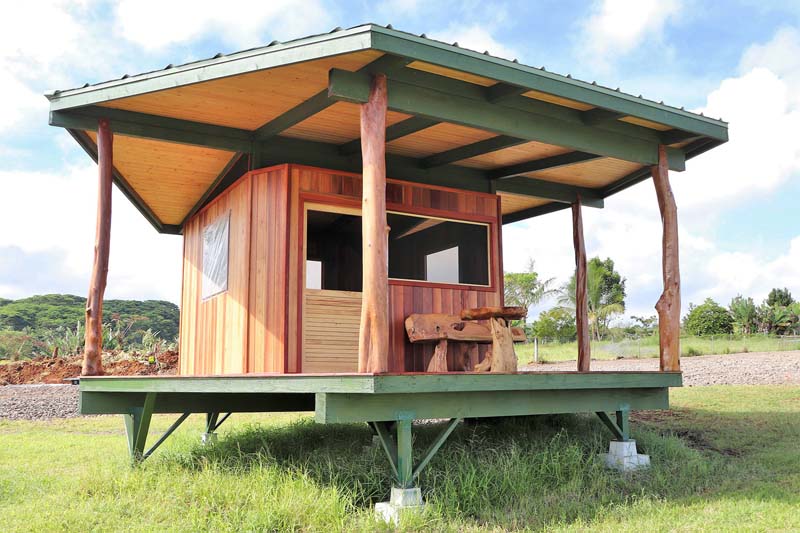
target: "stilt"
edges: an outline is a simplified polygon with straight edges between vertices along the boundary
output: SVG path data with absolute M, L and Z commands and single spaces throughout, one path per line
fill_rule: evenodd
M 368 102 L 361 105 L 360 120 L 363 174 L 362 221 L 363 272 L 362 277 L 362 306 L 360 322 L 358 372 L 382 373 L 388 371 L 389 340 L 388 275 L 388 231 L 386 211 L 386 183 L 385 138 L 387 103 L 387 82 L 385 74 L 378 74 L 373 77 Z
M 98 167 L 99 174 L 96 231 L 93 266 L 85 312 L 85 344 L 81 375 L 90 376 L 103 374 L 102 361 L 102 339 L 103 299 L 107 281 L 109 259 L 111 214 L 113 158 L 113 136 L 108 119 L 99 119 L 97 133 Z
M 576 270 L 576 322 L 578 353 L 578 371 L 585 372 L 590 370 L 591 351 L 588 315 L 587 288 L 587 265 L 583 230 L 580 194 L 577 199 L 572 205 L 573 235 Z
M 650 462 L 650 455 L 639 454 L 637 450 L 636 441 L 630 438 L 630 430 L 629 419 L 630 409 L 626 406 L 622 406 L 615 413 L 615 421 L 606 412 L 599 412 L 595 413 L 616 438 L 610 442 L 609 452 L 601 455 L 605 463 L 609 467 L 625 472 L 649 466 Z

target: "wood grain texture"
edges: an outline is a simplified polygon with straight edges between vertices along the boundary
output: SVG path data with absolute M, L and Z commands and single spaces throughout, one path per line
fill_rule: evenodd
M 659 316 L 660 370 L 665 371 L 680 371 L 680 318 L 681 298 L 677 209 L 668 176 L 668 165 L 665 147 L 659 146 L 659 164 L 651 169 L 663 226 L 662 251 L 663 292 L 655 306 Z
M 321 290 L 313 290 L 305 289 L 302 326 L 303 330 L 303 343 L 302 368 L 304 373 L 327 372 L 358 372 L 358 347 L 361 306 L 361 292 Z
M 103 300 L 106 287 L 109 263 L 110 238 L 112 207 L 113 145 L 113 134 L 108 120 L 101 118 L 98 122 L 97 144 L 98 148 L 98 195 L 96 217 L 96 236 L 92 269 L 85 311 L 85 343 L 81 374 L 82 376 L 103 375 L 102 361 L 103 321 Z
M 589 371 L 590 367 L 591 353 L 588 312 L 587 287 L 587 265 L 582 218 L 582 211 L 579 194 L 578 201 L 572 204 L 573 240 L 576 269 L 576 322 L 578 353 L 577 370 L 584 372 Z
M 601 158 L 585 162 L 551 169 L 521 174 L 525 176 L 572 185 L 594 188 L 606 186 L 643 167 L 639 164 L 612 158 Z
M 363 173 L 362 184 L 362 246 L 363 260 L 362 304 L 358 347 L 359 359 L 358 372 L 380 373 L 388 371 L 389 316 L 388 307 L 388 229 L 386 211 L 386 174 L 385 141 L 386 117 L 388 100 L 386 76 L 381 74 L 373 77 L 368 102 L 361 106 L 361 146 Z

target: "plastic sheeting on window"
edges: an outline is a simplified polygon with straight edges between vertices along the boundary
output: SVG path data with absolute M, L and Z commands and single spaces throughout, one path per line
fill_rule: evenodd
M 202 275 L 202 298 L 207 299 L 228 289 L 229 239 L 230 215 L 229 212 L 207 226 L 203 229 L 203 252 Z

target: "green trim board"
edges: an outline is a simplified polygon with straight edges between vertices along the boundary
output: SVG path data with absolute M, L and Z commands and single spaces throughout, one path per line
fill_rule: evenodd
M 409 59 L 418 60 L 496 80 L 504 90 L 488 89 L 490 96 L 497 91 L 503 98 L 520 89 L 531 89 L 574 100 L 615 112 L 664 124 L 679 129 L 727 141 L 727 128 L 724 122 L 653 102 L 617 91 L 506 60 L 372 24 L 368 24 L 344 30 L 337 29 L 328 34 L 318 35 L 208 59 L 98 84 L 47 94 L 52 110 L 72 108 L 240 74 L 368 49 L 374 49 Z M 516 90 L 506 86 L 516 86 Z
M 539 197 L 569 204 L 575 203 L 579 196 L 582 205 L 599 208 L 604 207 L 604 200 L 595 189 L 568 185 L 522 176 L 516 176 L 511 178 L 504 179 L 494 182 L 494 187 L 497 192 L 505 192 L 513 194 Z
M 676 387 L 682 385 L 682 374 L 677 372 L 520 372 L 511 374 L 487 373 L 395 374 L 280 374 L 268 375 L 258 374 L 227 376 L 115 376 L 83 377 L 80 381 L 80 392 L 191 393 L 275 393 L 323 393 L 378 394 L 533 390 L 555 390 Z
M 658 143 L 628 136 L 612 131 L 599 129 L 580 123 L 571 123 L 548 116 L 489 102 L 484 98 L 476 99 L 440 92 L 434 88 L 406 83 L 389 77 L 387 81 L 388 106 L 391 110 L 489 131 L 496 133 L 570 148 L 574 150 L 650 165 L 658 163 Z M 354 103 L 366 103 L 369 93 L 371 80 L 368 74 L 332 69 L 329 74 L 329 98 Z M 682 152 L 672 149 L 671 167 L 675 170 L 683 170 L 681 163 Z

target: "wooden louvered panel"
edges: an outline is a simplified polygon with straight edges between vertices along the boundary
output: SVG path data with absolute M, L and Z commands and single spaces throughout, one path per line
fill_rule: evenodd
M 303 308 L 303 347 L 302 364 L 303 372 L 309 373 L 318 372 L 358 372 L 358 347 L 361 304 L 361 292 L 356 292 L 306 289 Z

